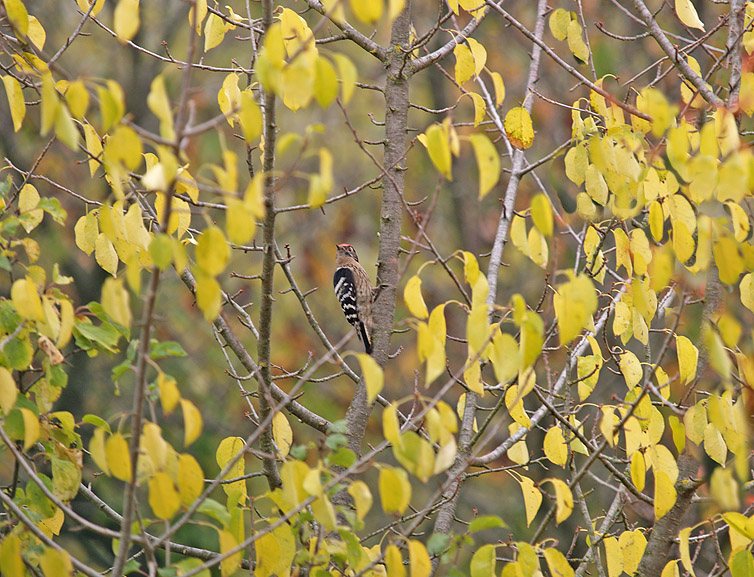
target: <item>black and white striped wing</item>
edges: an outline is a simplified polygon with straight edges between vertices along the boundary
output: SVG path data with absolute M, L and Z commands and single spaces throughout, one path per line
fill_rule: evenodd
M 354 274 L 351 269 L 345 267 L 341 267 L 336 269 L 333 279 L 334 289 L 348 322 L 355 326 L 359 320 Z

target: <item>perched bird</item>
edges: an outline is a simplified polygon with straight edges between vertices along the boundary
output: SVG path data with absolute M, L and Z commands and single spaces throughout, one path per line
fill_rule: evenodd
M 373 327 L 372 314 L 373 289 L 368 274 L 360 264 L 354 247 L 349 244 L 341 244 L 336 246 L 336 267 L 333 279 L 334 290 L 348 322 L 356 328 L 359 339 L 363 341 L 367 353 L 372 354 L 372 331 Z

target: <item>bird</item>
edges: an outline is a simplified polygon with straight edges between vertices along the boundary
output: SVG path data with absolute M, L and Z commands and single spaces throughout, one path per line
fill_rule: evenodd
M 336 244 L 336 266 L 333 279 L 334 290 L 348 322 L 356 328 L 357 336 L 364 344 L 367 355 L 372 353 L 372 332 L 373 328 L 372 311 L 372 306 L 374 291 L 369 276 L 360 263 L 356 252 L 352 244 Z

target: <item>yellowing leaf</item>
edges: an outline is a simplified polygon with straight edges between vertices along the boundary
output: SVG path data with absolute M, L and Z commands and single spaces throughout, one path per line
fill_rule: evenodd
M 188 446 L 194 442 L 199 436 L 201 434 L 202 426 L 202 420 L 200 412 L 194 404 L 190 401 L 185 399 L 180 400 L 184 421 L 184 446 Z
M 212 226 L 205 229 L 199 238 L 196 249 L 196 257 L 198 266 L 208 275 L 215 276 L 221 273 L 225 268 L 230 257 L 230 248 L 220 228 Z
M 624 351 L 621 355 L 619 365 L 627 386 L 630 390 L 641 382 L 643 375 L 641 364 L 635 354 L 630 351 Z
M 185 453 L 179 455 L 178 460 L 178 475 L 177 475 L 180 500 L 183 505 L 189 506 L 202 494 L 204 487 L 204 474 L 199 464 L 193 456 Z
M 30 278 L 26 277 L 15 281 L 11 288 L 11 300 L 17 312 L 23 318 L 35 321 L 44 321 L 44 312 L 42 306 L 42 302 L 39 296 L 36 285 Z
M 544 481 L 552 484 L 555 490 L 556 498 L 556 523 L 560 523 L 569 517 L 573 509 L 573 497 L 571 491 L 565 482 L 556 478 L 549 478 Z
M 470 564 L 470 577 L 495 577 L 496 573 L 496 557 L 495 546 L 491 544 L 486 544 L 477 549 L 473 555 Z
M 562 8 L 558 8 L 552 12 L 548 21 L 548 25 L 551 32 L 555 39 L 561 41 L 567 38 L 568 31 L 568 27 L 572 19 L 570 12 Z
M 534 486 L 534 482 L 530 478 L 522 476 L 518 479 L 523 495 L 526 513 L 527 527 L 530 526 L 536 515 L 541 505 L 543 499 L 542 494 L 538 488 Z
M 161 372 L 158 375 L 158 382 L 160 401 L 164 415 L 170 415 L 180 400 L 180 394 L 175 379 Z
M 14 29 L 22 36 L 27 35 L 29 26 L 29 16 L 26 8 L 21 0 L 3 0 L 7 17 Z
M 26 452 L 35 444 L 39 437 L 40 432 L 39 419 L 30 409 L 21 407 L 20 410 L 24 425 L 24 439 L 23 450 Z
M 535 225 L 544 236 L 548 237 L 552 236 L 553 230 L 553 220 L 552 209 L 548 197 L 543 193 L 539 193 L 531 200 L 531 214 Z
M 409 561 L 410 569 L 409 573 L 410 577 L 429 577 L 432 572 L 432 567 L 429 555 L 426 548 L 421 542 L 414 540 L 410 540 L 408 544 L 409 554 Z
M 524 151 L 532 145 L 534 138 L 534 132 L 531 118 L 527 110 L 522 107 L 514 107 L 506 114 L 504 122 L 504 127 L 508 138 L 513 146 Z
M 166 520 L 170 519 L 176 514 L 180 507 L 181 501 L 172 479 L 169 475 L 163 472 L 158 472 L 150 479 L 148 484 L 149 492 L 149 503 L 152 510 L 156 517 Z
M 406 284 L 404 290 L 404 300 L 410 313 L 414 316 L 421 319 L 426 319 L 429 314 L 428 310 L 421 293 L 421 278 L 417 275 L 413 275 Z
M 495 90 L 495 104 L 499 107 L 505 99 L 505 87 L 504 82 L 502 77 L 499 73 L 495 72 L 491 72 L 490 75 L 492 79 Z
M 105 451 L 108 467 L 112 476 L 123 481 L 131 481 L 132 469 L 128 443 L 120 433 L 115 433 L 108 438 L 105 445 Z
M 343 54 L 337 53 L 333 55 L 340 75 L 341 83 L 341 96 L 344 105 L 349 103 L 355 87 L 357 79 L 357 69 L 351 60 Z
M 659 519 L 669 512 L 675 503 L 676 499 L 676 491 L 673 483 L 664 471 L 654 470 L 655 478 L 654 509 L 655 519 Z
M 740 298 L 743 305 L 754 313 L 754 275 L 751 273 L 746 273 L 743 277 L 739 286 L 740 292 Z
M 393 513 L 402 514 L 409 505 L 411 496 L 411 487 L 407 474 L 405 470 L 385 466 L 380 469 L 379 480 L 379 489 L 383 511 L 388 514 Z
M 550 574 L 556 577 L 573 577 L 575 574 L 573 569 L 563 554 L 555 548 L 548 548 L 543 551 L 547 563 L 550 570 Z
M 436 124 L 432 124 L 427 130 L 424 135 L 424 141 L 423 143 L 426 147 L 432 162 L 438 171 L 449 180 L 452 180 L 451 167 L 451 153 L 448 132 L 442 125 Z
M 13 533 L 6 535 L 0 545 L 0 572 L 7 577 L 23 577 L 26 573 L 24 569 L 24 561 L 21 552 L 21 542 L 18 536 Z
M 256 102 L 250 90 L 246 90 L 240 93 L 240 104 L 239 119 L 244 137 L 248 144 L 254 141 L 262 134 L 262 115 L 260 107 Z
M 383 0 L 350 0 L 350 5 L 353 12 L 359 20 L 367 24 L 374 24 L 379 20 L 382 15 L 383 9 Z
M 360 353 L 356 355 L 361 365 L 362 372 L 367 392 L 368 403 L 372 404 L 383 388 L 384 380 L 383 370 L 371 356 L 365 353 Z
M 727 457 L 727 447 L 723 438 L 718 428 L 712 423 L 708 423 L 704 430 L 704 448 L 709 457 L 724 467 Z
M 130 41 L 135 36 L 139 29 L 140 24 L 139 11 L 139 0 L 119 0 L 114 12 L 114 30 L 119 40 L 123 43 Z
M 567 40 L 569 48 L 576 59 L 582 62 L 587 62 L 589 59 L 589 51 L 587 46 L 582 37 L 582 27 L 576 19 L 570 21 L 567 27 Z
M 696 377 L 697 367 L 697 363 L 699 352 L 696 346 L 685 336 L 676 336 L 676 345 L 680 378 L 681 383 L 685 385 Z
M 239 452 L 243 451 L 245 445 L 244 440 L 238 437 L 227 437 L 221 441 L 217 448 L 215 458 L 217 463 L 220 468 L 224 468 Z M 239 492 L 246 494 L 246 486 L 244 480 L 239 480 L 231 483 L 226 483 L 222 485 L 223 489 L 227 495 Z M 225 479 L 232 479 L 240 477 L 244 475 L 244 458 L 238 458 L 227 474 Z
M 281 412 L 277 412 L 273 417 L 272 425 L 273 429 L 273 438 L 278 449 L 283 457 L 287 456 L 293 441 L 293 433 L 289 423 L 285 415 Z
M 171 140 L 175 138 L 172 113 L 170 103 L 165 86 L 163 75 L 158 75 L 153 80 L 150 87 L 150 92 L 147 98 L 147 104 L 150 109 L 160 121 L 160 135 L 167 140 Z
M 483 198 L 492 190 L 499 180 L 501 171 L 500 164 L 500 158 L 496 148 L 492 142 L 486 135 L 479 133 L 474 133 L 468 136 L 474 150 L 477 163 L 479 180 L 479 200 Z
M 638 491 L 643 491 L 645 484 L 646 467 L 644 458 L 642 452 L 636 451 L 632 454 L 630 469 L 632 482 L 633 482 Z
M 675 0 L 675 9 L 678 17 L 683 24 L 691 28 L 696 28 L 704 31 L 704 25 L 699 18 L 696 9 L 690 0 Z
M 125 288 L 121 279 L 117 280 L 108 276 L 103 285 L 101 302 L 106 313 L 117 323 L 126 328 L 130 328 L 132 317 L 130 306 L 130 298 L 128 292 Z
M 546 457 L 554 464 L 564 467 L 567 461 L 568 455 L 568 449 L 560 427 L 556 425 L 550 428 L 545 435 L 543 446 Z
M 100 267 L 112 275 L 115 276 L 117 272 L 118 262 L 118 257 L 115 249 L 111 241 L 106 237 L 104 233 L 99 233 L 96 238 L 95 245 L 95 258 Z
M 228 28 L 223 20 L 219 16 L 214 13 L 210 13 L 206 21 L 204 29 L 205 38 L 204 51 L 207 52 L 218 46 L 223 40 Z
M 362 481 L 357 480 L 352 482 L 348 487 L 348 492 L 353 499 L 356 510 L 357 517 L 359 521 L 363 520 L 365 516 L 371 508 L 373 502 L 372 495 L 367 484 Z
M 695 577 L 694 569 L 691 560 L 689 542 L 689 537 L 693 527 L 687 527 L 680 530 L 678 535 L 680 556 L 683 567 L 694 577 Z
M 0 411 L 1 409 L 6 416 L 13 407 L 17 398 L 18 390 L 15 382 L 10 372 L 4 367 L 0 367 Z
M 13 76 L 7 75 L 2 77 L 3 82 L 8 100 L 15 133 L 18 132 L 22 125 L 26 110 L 25 101 L 20 83 Z
M 475 68 L 474 59 L 471 51 L 465 43 L 458 43 L 454 49 L 454 55 L 456 59 L 454 75 L 456 82 L 460 85 L 462 84 L 474 76 L 475 72 Z
M 619 545 L 623 555 L 623 570 L 630 575 L 634 575 L 637 569 L 642 556 L 646 547 L 647 541 L 643 534 L 638 529 L 633 531 L 624 531 L 619 538 Z

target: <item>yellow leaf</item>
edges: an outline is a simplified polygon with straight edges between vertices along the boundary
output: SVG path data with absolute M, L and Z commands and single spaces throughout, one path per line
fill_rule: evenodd
M 38 417 L 29 409 L 21 407 L 20 409 L 24 424 L 24 441 L 23 450 L 27 451 L 35 444 L 39 437 L 40 430 Z
M 225 467 L 231 459 L 244 449 L 244 440 L 239 437 L 227 437 L 221 441 L 217 448 L 215 457 L 218 465 L 221 469 Z M 223 489 L 227 495 L 236 492 L 240 492 L 245 495 L 246 493 L 246 486 L 244 480 L 239 480 L 231 483 L 226 483 L 222 485 Z M 244 460 L 242 456 L 228 472 L 224 479 L 232 479 L 240 477 L 244 475 Z
M 194 404 L 190 401 L 185 399 L 180 400 L 184 421 L 184 446 L 188 446 L 194 442 L 199 436 L 201 434 L 202 426 L 202 420 L 200 412 Z
M 578 186 L 585 182 L 586 172 L 589 165 L 587 149 L 583 146 L 577 145 L 568 150 L 565 156 L 564 161 L 566 175 L 568 179 Z
M 96 238 L 95 245 L 95 257 L 98 264 L 106 271 L 112 275 L 116 276 L 118 264 L 118 257 L 115 249 L 111 241 L 106 237 L 104 233 L 99 233 Z
M 421 319 L 426 319 L 429 315 L 428 310 L 421 293 L 421 278 L 417 275 L 413 275 L 406 284 L 404 290 L 404 300 L 410 313 L 414 316 Z
M 740 274 L 744 271 L 745 265 L 744 261 L 739 251 L 738 244 L 735 240 L 729 237 L 721 237 L 713 244 L 713 254 L 719 270 L 719 275 L 720 281 L 726 284 L 733 284 L 738 282 Z
M 163 412 L 166 416 L 171 414 L 180 399 L 180 394 L 175 381 L 173 378 L 161 372 L 158 375 L 158 382 L 160 401 L 163 408 Z
M 94 4 L 90 14 L 91 17 L 96 17 L 97 15 L 104 5 L 105 0 L 77 0 L 77 3 L 80 10 L 85 13 L 88 12 L 90 5 Z
M 58 550 L 51 548 L 45 548 L 44 553 L 40 556 L 39 561 L 45 577 L 66 577 L 74 574 L 73 565 L 69 553 L 64 550 Z M 58 512 L 62 514 L 62 510 L 58 508 Z
M 489 357 L 493 365 L 494 372 L 498 383 L 505 383 L 518 374 L 520 367 L 520 355 L 517 342 L 513 336 L 507 333 L 503 333 L 497 330 L 493 339 L 491 350 Z
M 357 519 L 361 522 L 371 508 L 373 502 L 372 495 L 366 483 L 357 480 L 352 482 L 348 487 L 348 492 L 353 499 L 356 510 Z
M 570 12 L 562 8 L 558 8 L 552 12 L 548 21 L 548 24 L 550 31 L 555 39 L 561 41 L 567 38 L 568 31 L 568 27 L 572 19 Z
M 130 306 L 130 298 L 128 292 L 123 285 L 122 279 L 115 279 L 109 276 L 103 284 L 101 302 L 106 313 L 117 323 L 126 328 L 130 328 L 132 317 Z
M 534 132 L 531 118 L 527 110 L 522 107 L 514 107 L 506 114 L 504 122 L 504 127 L 509 140 L 513 146 L 524 151 L 532 145 L 534 138 Z
M 341 83 L 341 97 L 344 105 L 349 102 L 355 88 L 357 77 L 357 69 L 351 60 L 343 54 L 337 53 L 333 55 L 340 75 Z
M 642 556 L 646 547 L 647 541 L 643 534 L 638 529 L 633 531 L 624 531 L 619 538 L 619 544 L 623 557 L 623 570 L 630 575 L 634 575 L 637 569 Z
M 632 481 L 638 491 L 643 491 L 645 484 L 646 467 L 644 458 L 642 452 L 637 451 L 632 454 L 630 469 Z
M 693 527 L 687 527 L 680 530 L 678 535 L 680 556 L 683 567 L 694 577 L 695 577 L 694 569 L 691 560 L 689 542 L 689 537 Z
M 719 430 L 713 423 L 708 423 L 704 430 L 704 448 L 709 457 L 724 467 L 727 457 L 727 447 Z
M 102 143 L 95 129 L 90 124 L 84 124 L 83 126 L 85 137 L 85 142 L 87 151 L 93 157 L 88 161 L 90 174 L 93 177 L 100 164 L 97 159 L 100 157 L 103 150 Z M 92 251 L 93 249 L 93 242 L 92 244 Z
M 499 155 L 493 143 L 485 134 L 475 133 L 468 137 L 473 147 L 477 163 L 479 180 L 479 200 L 483 198 L 492 190 L 499 180 L 501 171 Z
M 603 206 L 607 203 L 609 192 L 605 179 L 598 169 L 594 164 L 589 164 L 585 172 L 585 185 L 586 191 L 593 201 Z
M 262 132 L 262 115 L 260 107 L 256 102 L 250 90 L 246 90 L 240 93 L 240 104 L 239 119 L 244 137 L 247 143 L 250 143 L 258 138 Z
M 655 477 L 654 510 L 656 520 L 661 518 L 668 513 L 675 503 L 676 499 L 676 489 L 666 473 L 655 469 L 654 473 Z
M 640 383 L 643 376 L 643 372 L 640 361 L 633 352 L 626 350 L 621 354 L 619 363 L 621 372 L 623 375 L 627 386 L 629 390 Z
M 754 313 L 754 275 L 751 273 L 747 273 L 742 279 L 740 285 L 740 298 L 743 305 Z M 754 386 L 753 382 L 751 386 Z
M 379 480 L 379 488 L 382 506 L 383 510 L 388 514 L 393 513 L 402 514 L 409 505 L 411 497 L 411 487 L 406 470 L 384 466 L 380 469 Z
M 492 79 L 495 90 L 495 102 L 498 107 L 501 105 L 505 98 L 505 87 L 504 82 L 502 77 L 499 73 L 495 72 L 491 72 L 490 75 Z
M 173 140 L 175 136 L 173 125 L 173 118 L 170 103 L 165 86 L 163 75 L 158 75 L 153 80 L 150 87 L 150 92 L 147 98 L 147 103 L 149 108 L 160 121 L 160 135 L 167 140 Z
M 178 456 L 178 474 L 177 476 L 180 501 L 184 506 L 189 506 L 202 494 L 204 487 L 204 474 L 199 464 L 193 456 L 184 453 Z
M 155 516 L 161 519 L 168 520 L 172 518 L 178 511 L 181 503 L 179 495 L 170 476 L 162 472 L 158 472 L 150 479 L 148 484 L 149 492 L 149 504 Z
M 105 430 L 97 426 L 94 431 L 93 435 L 90 441 L 89 451 L 95 463 L 105 474 L 110 475 L 110 471 L 107 460 Z
M 371 356 L 365 353 L 355 354 L 360 363 L 367 392 L 368 403 L 372 404 L 383 388 L 384 380 L 383 370 Z
M 678 559 L 672 560 L 667 563 L 663 569 L 660 577 L 680 577 L 678 566 Z
M 21 0 L 3 0 L 7 17 L 14 29 L 21 36 L 27 35 L 29 26 L 29 16 L 26 8 Z
M 212 226 L 205 229 L 199 238 L 196 249 L 196 258 L 198 266 L 208 275 L 215 276 L 221 273 L 225 268 L 230 257 L 230 248 L 220 228 Z
M 201 27 L 208 11 L 207 6 L 207 0 L 196 0 L 190 8 L 188 18 L 189 24 L 193 26 L 197 35 L 201 35 Z
M 552 478 L 545 480 L 552 484 L 555 490 L 556 496 L 556 523 L 560 523 L 569 517 L 573 509 L 573 499 L 571 491 L 566 483 L 559 479 Z
M 119 0 L 114 12 L 114 30 L 119 40 L 123 43 L 130 41 L 135 36 L 139 29 L 140 24 L 139 11 L 139 0 Z
M 577 20 L 571 20 L 567 28 L 567 40 L 569 48 L 576 59 L 583 63 L 589 61 L 589 51 L 582 37 L 582 30 L 581 26 Z
M 11 577 L 24 577 L 25 573 L 23 558 L 21 554 L 21 543 L 19 537 L 13 533 L 6 535 L 0 545 L 0 571 L 4 576 Z
M 4 367 L 0 367 L 0 408 L 6 416 L 14 406 L 18 392 L 16 384 L 10 372 Z
M 438 171 L 449 180 L 452 180 L 451 167 L 451 154 L 448 131 L 442 125 L 436 124 L 432 124 L 424 134 L 426 142 L 424 142 L 432 162 Z
M 26 109 L 24 97 L 20 83 L 13 76 L 7 75 L 2 77 L 5 88 L 15 133 L 21 128 L 25 115 Z
M 527 526 L 530 526 L 536 515 L 541 505 L 543 499 L 542 494 L 539 489 L 535 487 L 534 483 L 530 478 L 521 476 L 518 480 L 522 490 L 526 512 Z
M 273 431 L 273 438 L 280 453 L 283 457 L 287 456 L 293 441 L 293 434 L 289 423 L 283 412 L 277 412 L 273 417 L 272 423 Z
M 573 569 L 563 554 L 555 548 L 548 548 L 543 551 L 551 575 L 558 577 L 573 577 L 575 573 Z
M 44 215 L 43 209 L 37 208 L 40 200 L 39 193 L 33 185 L 27 183 L 22 188 L 19 195 L 19 212 L 24 217 L 21 223 L 28 234 L 39 225 L 43 219 Z
M 233 116 L 237 113 L 240 108 L 241 102 L 241 92 L 238 85 L 238 75 L 235 73 L 231 73 L 226 76 L 218 93 L 217 98 L 218 104 L 221 111 L 225 116 L 227 121 L 232 128 L 234 125 Z
M 553 230 L 553 219 L 552 210 L 548 197 L 543 193 L 539 193 L 531 200 L 531 214 L 535 225 L 544 236 L 548 237 L 552 236 Z
M 207 52 L 216 47 L 221 43 L 228 29 L 224 21 L 214 13 L 210 13 L 210 14 L 206 21 L 204 29 L 205 38 L 204 51 Z
M 477 127 L 484 119 L 486 111 L 486 102 L 482 96 L 474 92 L 469 92 L 468 94 L 471 98 L 473 102 L 474 106 L 474 127 Z
M 123 481 L 131 481 L 132 471 L 131 462 L 128 443 L 120 433 L 115 433 L 108 438 L 105 444 L 105 453 L 108 467 L 112 476 Z
M 387 571 L 387 577 L 406 577 L 406 570 L 402 558 L 400 550 L 396 546 L 391 544 L 386 547 L 384 559 Z
M 382 15 L 383 9 L 383 0 L 350 0 L 350 5 L 353 12 L 359 20 L 367 24 L 374 24 L 379 20 Z
M 696 377 L 697 367 L 697 363 L 699 352 L 696 346 L 685 336 L 676 336 L 676 344 L 679 370 L 681 383 L 685 385 Z
M 602 414 L 602 418 L 600 422 L 600 431 L 610 446 L 615 447 L 617 440 L 617 433 L 615 432 L 615 428 L 619 421 L 619 420 L 612 406 L 604 406 L 601 408 Z
M 426 548 L 421 542 L 414 540 L 410 540 L 408 544 L 409 554 L 409 561 L 410 569 L 409 573 L 410 577 L 429 577 L 432 572 L 432 568 L 430 558 Z
M 322 108 L 326 108 L 336 99 L 338 92 L 338 80 L 335 70 L 329 60 L 323 56 L 319 56 L 316 61 L 314 75 L 314 95 L 317 101 Z
M 560 427 L 556 425 L 550 428 L 545 435 L 543 446 L 546 457 L 554 464 L 564 467 L 567 461 L 568 455 L 568 449 Z
M 605 538 L 603 542 L 605 549 L 605 559 L 608 571 L 608 577 L 620 577 L 623 570 L 623 557 L 621 553 L 618 540 L 614 537 L 610 536 Z
M 44 314 L 41 301 L 35 284 L 30 278 L 26 277 L 15 281 L 11 288 L 11 300 L 19 315 L 24 318 L 35 321 L 44 321 Z
M 527 239 L 528 250 L 529 256 L 534 263 L 543 268 L 546 268 L 549 258 L 549 249 L 545 238 L 542 234 L 536 227 L 532 227 L 529 231 Z
M 256 220 L 252 214 L 248 211 L 245 204 L 241 199 L 229 196 L 226 200 L 226 230 L 229 240 L 233 243 L 243 245 L 250 241 L 253 237 L 256 231 Z
M 678 17 L 683 24 L 691 28 L 696 28 L 705 31 L 704 25 L 698 16 L 698 14 L 691 0 L 675 0 L 675 9 Z
M 474 76 L 475 70 L 474 58 L 470 49 L 465 43 L 458 43 L 454 49 L 454 54 L 456 61 L 454 75 L 456 82 L 460 85 L 462 84 Z
M 224 558 L 221 564 L 221 577 L 228 577 L 234 574 L 240 567 L 242 556 L 242 550 Z M 239 544 L 233 534 L 225 530 L 218 530 L 220 550 L 221 556 L 236 547 Z M 257 541 L 257 546 L 260 544 Z

